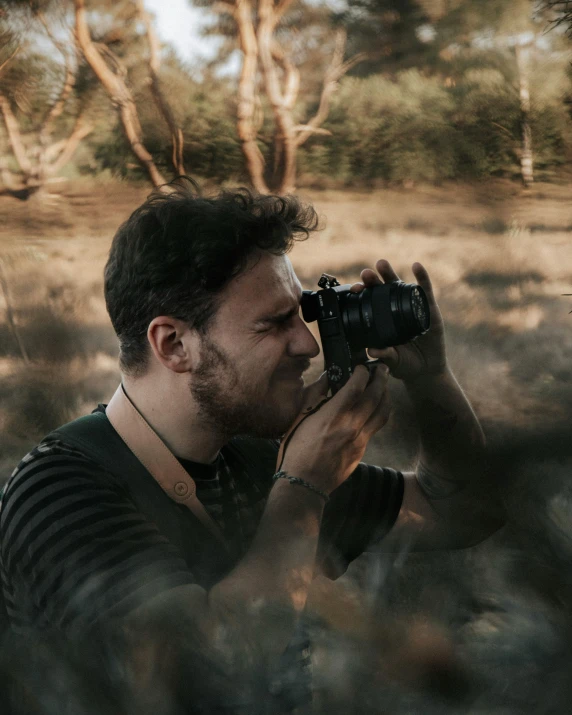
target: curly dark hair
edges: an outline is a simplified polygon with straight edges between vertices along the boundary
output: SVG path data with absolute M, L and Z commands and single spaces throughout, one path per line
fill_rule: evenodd
M 120 343 L 120 367 L 125 374 L 137 376 L 145 372 L 149 356 L 149 346 L 146 335 L 150 322 L 159 315 L 167 315 L 183 320 L 196 329 L 205 333 L 218 308 L 217 296 L 232 278 L 239 274 L 246 266 L 248 259 L 258 250 L 280 255 L 287 253 L 296 240 L 303 240 L 319 227 L 318 215 L 311 205 L 302 203 L 296 196 L 258 195 L 245 188 L 221 191 L 217 196 L 205 197 L 196 182 L 186 177 L 180 177 L 166 186 L 167 192 L 155 190 L 118 230 L 113 240 L 104 275 L 104 286 L 107 309 Z

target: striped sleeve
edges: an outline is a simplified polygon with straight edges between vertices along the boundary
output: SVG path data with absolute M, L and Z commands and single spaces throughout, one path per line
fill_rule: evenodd
M 404 487 L 403 476 L 399 471 L 360 463 L 352 475 L 332 493 L 324 512 L 318 554 L 318 560 L 322 565 L 325 575 L 333 579 L 337 578 L 345 572 L 350 562 L 360 555 L 372 544 L 380 540 L 389 532 L 396 520 L 402 504 Z
M 157 593 L 193 581 L 192 575 L 178 552 L 134 506 L 127 496 L 105 471 L 77 453 L 56 450 L 42 454 L 19 470 L 9 482 L 3 496 L 0 518 L 0 535 L 2 575 L 8 613 L 14 627 L 55 627 L 67 632 L 82 631 L 105 619 L 126 614 Z

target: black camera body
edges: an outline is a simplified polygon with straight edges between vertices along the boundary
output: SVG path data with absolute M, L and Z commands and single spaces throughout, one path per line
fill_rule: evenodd
M 301 304 L 303 317 L 306 322 L 318 321 L 326 369 L 331 390 L 334 395 L 348 380 L 358 364 L 370 365 L 378 361 L 368 359 L 366 348 L 382 348 L 404 344 L 427 332 L 430 326 L 429 306 L 425 292 L 420 286 L 399 281 L 368 287 L 357 293 L 352 293 L 349 285 L 340 285 L 336 278 L 324 273 L 318 283 L 321 290 L 303 292 Z

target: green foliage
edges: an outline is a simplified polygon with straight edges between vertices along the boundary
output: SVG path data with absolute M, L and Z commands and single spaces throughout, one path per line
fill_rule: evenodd
M 389 182 L 418 181 L 436 182 L 447 179 L 476 178 L 494 175 L 515 176 L 519 173 L 520 115 L 518 91 L 497 68 L 469 69 L 454 83 L 440 76 L 427 76 L 415 69 L 399 73 L 394 80 L 378 75 L 362 78 L 345 78 L 335 98 L 330 117 L 324 126 L 332 132 L 332 137 L 313 137 L 303 150 L 300 162 L 301 170 L 307 174 L 334 176 L 346 182 L 381 179 Z M 567 81 L 560 63 L 539 67 L 532 81 L 544 85 L 534 96 L 530 118 L 535 144 L 535 159 L 539 169 L 555 168 L 566 160 L 572 146 L 572 125 L 562 98 L 562 90 Z
M 233 97 L 234 91 L 224 81 L 211 79 L 208 84 L 194 81 L 183 68 L 172 60 L 162 69 L 163 86 L 177 120 L 183 131 L 185 140 L 184 163 L 188 174 L 211 178 L 218 182 L 242 177 L 244 171 L 242 155 L 236 132 L 236 113 Z M 160 167 L 169 175 L 172 146 L 170 134 L 154 103 L 147 85 L 143 81 L 136 92 L 141 122 L 147 147 Z M 130 150 L 118 121 L 104 134 L 100 132 L 91 143 L 99 169 L 108 169 L 124 177 L 145 178 L 142 169 L 135 164 Z
M 495 176 L 517 177 L 519 173 L 520 119 L 519 98 L 509 52 L 487 64 L 480 62 L 467 64 L 464 71 L 453 78 L 427 74 L 415 69 L 400 72 L 393 79 L 377 74 L 365 78 L 345 77 L 334 97 L 329 117 L 323 126 L 332 134 L 313 136 L 299 151 L 299 171 L 304 180 L 333 179 L 348 183 L 381 181 L 392 182 L 416 181 L 437 182 L 449 179 L 468 179 Z M 185 135 L 185 163 L 187 172 L 219 181 L 245 179 L 243 159 L 236 133 L 234 89 L 227 81 L 211 79 L 201 82 L 192 81 L 183 68 L 170 62 L 163 70 L 163 81 Z M 572 147 L 572 125 L 564 99 L 569 83 L 564 63 L 554 60 L 538 66 L 531 76 L 532 105 L 530 118 L 533 135 L 536 168 L 547 176 L 568 160 Z M 141 170 L 135 165 L 118 123 L 111 128 L 97 133 L 91 142 L 99 169 L 109 169 L 124 176 L 143 177 Z M 170 136 L 152 101 L 147 87 L 142 84 L 137 95 L 147 145 L 162 167 L 169 167 L 171 147 Z M 270 123 L 261 128 L 261 135 L 269 145 L 272 137 Z

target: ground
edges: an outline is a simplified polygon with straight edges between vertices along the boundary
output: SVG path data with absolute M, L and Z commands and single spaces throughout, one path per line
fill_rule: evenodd
M 485 545 L 461 554 L 407 555 L 407 546 L 398 560 L 377 554 L 360 558 L 340 588 L 357 584 L 372 596 L 375 609 L 391 616 L 412 614 L 435 626 L 428 640 L 410 625 L 405 628 L 413 651 L 439 643 L 459 649 L 472 677 L 486 681 L 489 700 L 476 699 L 470 712 L 557 712 L 569 695 L 559 674 L 570 665 L 565 636 L 569 628 L 570 576 L 566 564 L 571 554 L 572 518 L 570 419 L 572 412 L 572 299 L 562 294 L 572 293 L 572 185 L 542 185 L 526 190 L 508 181 L 365 191 L 299 191 L 322 214 L 324 230 L 294 248 L 292 260 L 305 288 L 312 288 L 323 271 L 336 274 L 343 283 L 357 280 L 360 270 L 383 257 L 391 260 L 404 280 L 411 280 L 411 263 L 418 259 L 429 268 L 446 323 L 451 364 L 482 420 L 491 446 L 491 472 L 504 488 L 510 526 Z M 26 203 L 0 197 L 0 483 L 7 478 L 20 457 L 47 431 L 110 398 L 118 382 L 116 341 L 106 315 L 102 294 L 102 271 L 114 230 L 142 200 L 149 189 L 125 184 L 79 182 L 56 197 Z M 413 467 L 416 443 L 415 421 L 398 383 L 391 386 L 395 408 L 389 425 L 369 447 L 368 460 L 402 469 Z M 391 712 L 449 712 L 438 698 L 420 704 L 401 696 L 404 681 L 395 692 L 384 681 L 368 701 Z M 548 677 L 556 678 L 555 693 L 537 707 L 538 683 Z M 338 667 L 322 655 L 323 692 L 335 687 L 327 675 Z M 317 358 L 311 374 L 319 373 L 322 358 Z M 13 312 L 13 324 L 8 323 L 7 299 Z M 325 694 L 323 706 L 335 710 Z

